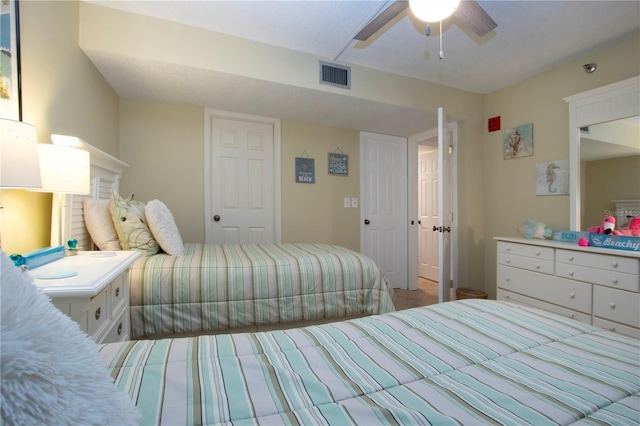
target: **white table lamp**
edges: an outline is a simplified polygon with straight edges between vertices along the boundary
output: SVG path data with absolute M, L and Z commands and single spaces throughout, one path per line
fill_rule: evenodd
M 9 189 L 32 189 L 41 187 L 41 179 L 38 155 L 37 133 L 35 127 L 29 124 L 23 122 L 5 119 L 0 119 L 0 188 Z

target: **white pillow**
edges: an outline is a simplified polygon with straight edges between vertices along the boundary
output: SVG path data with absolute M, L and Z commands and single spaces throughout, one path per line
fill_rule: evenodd
M 100 250 L 105 251 L 117 251 L 121 250 L 120 242 L 111 217 L 109 211 L 110 199 L 100 199 L 84 198 L 83 203 L 84 218 L 86 227 L 93 241 Z
M 43 424 L 113 425 L 138 424 L 141 417 L 125 393 L 118 390 L 99 357 L 96 343 L 80 330 L 78 325 L 56 308 L 45 295 L 38 290 L 29 274 L 15 267 L 12 261 L 2 252 L 0 256 L 1 294 L 0 332 L 2 337 L 2 347 L 0 352 L 1 390 L 0 406 L 3 424 L 38 425 Z
M 145 216 L 149 227 L 154 237 L 162 249 L 168 254 L 174 256 L 184 256 L 184 244 L 174 219 L 170 211 L 166 205 L 159 200 L 151 200 L 145 206 Z

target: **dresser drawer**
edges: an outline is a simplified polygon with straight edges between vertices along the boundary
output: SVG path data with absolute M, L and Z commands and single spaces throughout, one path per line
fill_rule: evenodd
M 561 306 L 555 305 L 515 293 L 506 290 L 498 289 L 497 292 L 497 300 L 509 301 L 534 307 L 558 314 L 584 323 L 591 324 L 591 315 L 568 309 Z
M 109 294 L 106 288 L 91 300 L 87 306 L 87 333 L 92 336 L 95 336 L 109 321 L 110 312 L 108 310 L 108 298 Z
M 556 262 L 571 264 L 610 271 L 621 272 L 638 276 L 640 273 L 640 261 L 635 258 L 584 252 L 559 249 L 556 252 Z
M 556 275 L 565 278 L 593 283 L 630 291 L 638 292 L 640 288 L 639 276 L 621 272 L 582 266 L 574 264 L 560 263 L 556 263 Z
M 539 259 L 553 261 L 554 259 L 554 248 L 523 244 L 499 241 L 498 244 L 498 253 L 503 253 L 534 258 Z
M 606 319 L 634 327 L 640 327 L 640 293 L 636 293 L 620 290 L 604 287 L 594 286 L 594 315 L 598 317 Z
M 519 268 L 552 275 L 554 274 L 554 262 L 550 260 L 541 259 L 509 254 L 507 253 L 498 253 L 497 258 L 498 264 Z
M 640 328 L 636 328 L 627 326 L 619 323 L 594 317 L 593 321 L 593 325 L 604 329 L 636 338 L 640 340 Z
M 591 314 L 592 306 L 592 285 L 582 282 L 569 280 L 553 276 L 544 275 L 526 270 L 502 265 L 498 265 L 497 270 L 497 287 L 558 305 L 587 314 Z

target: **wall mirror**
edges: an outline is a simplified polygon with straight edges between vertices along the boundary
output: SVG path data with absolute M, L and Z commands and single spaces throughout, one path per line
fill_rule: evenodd
M 590 226 L 600 225 L 601 218 L 609 213 L 617 218 L 619 222 L 625 220 L 623 212 L 616 211 L 616 202 L 640 202 L 640 185 L 635 181 L 640 163 L 640 143 L 638 125 L 640 113 L 640 76 L 568 97 L 564 99 L 569 105 L 570 153 L 570 230 L 585 230 Z

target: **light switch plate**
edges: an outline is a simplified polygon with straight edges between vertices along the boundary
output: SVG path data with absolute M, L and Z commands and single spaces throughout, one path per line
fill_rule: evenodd
M 352 197 L 351 200 L 351 207 L 354 208 L 358 208 L 358 198 L 356 197 Z
M 351 199 L 349 197 L 345 197 L 344 200 L 344 208 L 350 208 L 351 206 Z

